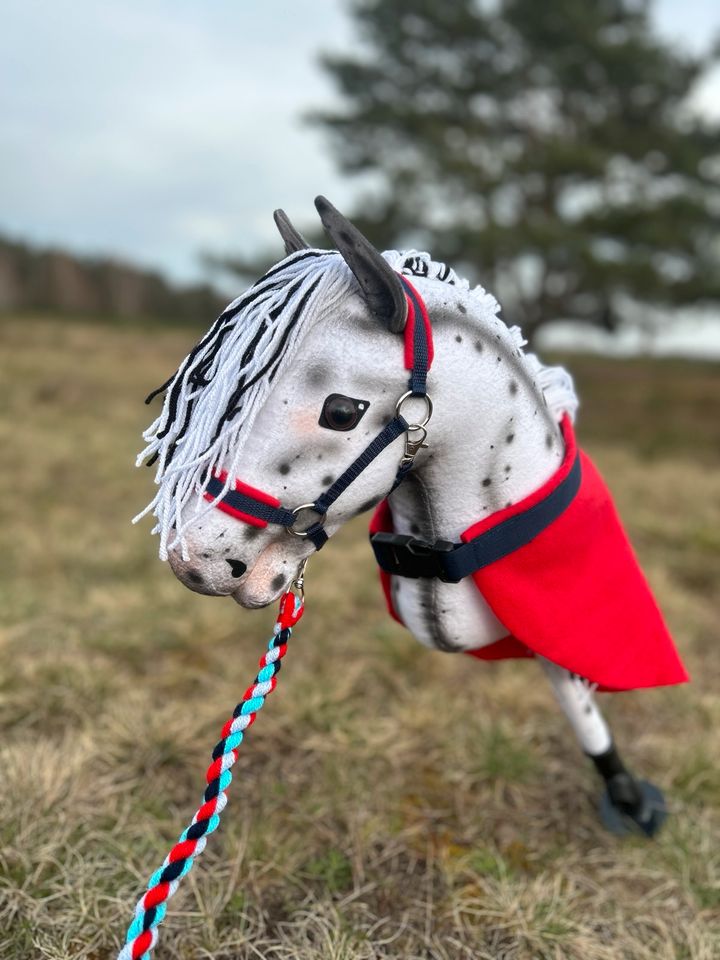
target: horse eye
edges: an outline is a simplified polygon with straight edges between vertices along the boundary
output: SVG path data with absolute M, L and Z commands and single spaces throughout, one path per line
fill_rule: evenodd
M 350 431 L 356 427 L 369 406 L 369 402 L 337 394 L 331 394 L 325 399 L 318 423 L 323 427 L 338 431 Z

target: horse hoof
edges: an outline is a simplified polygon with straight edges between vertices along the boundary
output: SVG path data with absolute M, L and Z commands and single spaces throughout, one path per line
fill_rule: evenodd
M 635 781 L 640 793 L 640 801 L 634 805 L 614 803 L 609 790 L 605 791 L 601 798 L 599 809 L 601 820 L 607 830 L 617 836 L 644 836 L 652 839 L 659 832 L 668 815 L 668 811 L 663 794 L 659 788 L 648 781 Z

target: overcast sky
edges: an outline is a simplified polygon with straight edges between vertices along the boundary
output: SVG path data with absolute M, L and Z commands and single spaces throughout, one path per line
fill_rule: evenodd
M 334 91 L 316 63 L 318 51 L 351 47 L 352 35 L 343 0 L 213 0 L 125 0 L 116 4 L 93 0 L 4 0 L 0 46 L 0 232 L 22 239 L 65 246 L 81 253 L 109 253 L 162 269 L 178 280 L 198 278 L 200 250 L 248 252 L 275 241 L 271 210 L 282 205 L 299 223 L 311 216 L 313 196 L 322 191 L 340 206 L 349 205 L 358 185 L 337 174 L 322 133 L 301 123 L 303 111 L 331 101 Z M 695 50 L 704 49 L 720 27 L 720 4 L 715 0 L 661 0 L 656 5 L 660 30 Z M 720 75 L 717 71 L 698 99 L 704 109 L 720 114 Z

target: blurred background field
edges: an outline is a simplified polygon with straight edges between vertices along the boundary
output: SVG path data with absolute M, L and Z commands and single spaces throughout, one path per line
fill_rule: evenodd
M 173 904 L 158 955 L 181 958 L 520 958 L 710 960 L 720 952 L 720 728 L 717 583 L 720 576 L 719 422 L 707 410 L 717 391 L 717 369 L 713 364 L 588 358 L 570 360 L 583 400 L 579 433 L 604 470 L 694 679 L 690 687 L 601 698 L 631 765 L 666 787 L 674 814 L 658 842 L 618 842 L 603 832 L 594 812 L 598 786 L 533 664 L 486 665 L 422 649 L 385 614 L 361 517 L 311 563 L 307 617 L 297 630 L 276 692 L 243 748 L 224 823 Z M 195 335 L 185 328 L 157 332 L 40 318 L 5 320 L 0 327 L 0 439 L 7 465 L 2 477 L 0 746 L 0 957 L 107 958 L 124 928 L 132 902 L 199 798 L 207 754 L 221 724 L 251 678 L 273 612 L 245 612 L 229 601 L 191 595 L 159 561 L 147 529 L 130 527 L 129 518 L 148 500 L 150 473 L 131 469 L 147 414 L 141 398 L 184 356 Z
M 421 247 L 491 290 L 544 356 L 572 369 L 582 401 L 578 433 L 606 476 L 694 680 L 689 687 L 601 698 L 629 764 L 665 788 L 674 814 L 657 842 L 618 842 L 602 831 L 594 811 L 599 787 L 533 663 L 486 665 L 422 649 L 386 615 L 362 519 L 350 524 L 310 566 L 308 612 L 292 643 L 278 689 L 243 747 L 225 821 L 172 904 L 157 958 L 228 960 L 715 960 L 720 954 L 720 363 L 720 14 L 713 0 L 559 0 L 549 5 L 527 0 L 302 0 L 243 5 L 130 0 L 122 5 L 7 0 L 0 37 L 0 794 L 0 960 L 103 960 L 116 950 L 138 893 L 198 801 L 210 745 L 252 675 L 274 615 L 188 593 L 159 561 L 146 524 L 134 529 L 128 521 L 150 499 L 151 475 L 131 468 L 150 414 L 141 399 L 169 375 L 222 305 L 281 253 L 270 212 L 282 204 L 312 242 L 326 243 L 311 215 L 313 195 L 324 192 L 381 247 Z

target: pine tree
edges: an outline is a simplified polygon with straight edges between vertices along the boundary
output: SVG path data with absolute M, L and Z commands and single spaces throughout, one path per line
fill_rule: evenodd
M 717 54 L 694 56 L 674 49 L 655 34 L 648 3 L 629 0 L 499 0 L 491 5 L 478 0 L 355 0 L 352 11 L 362 42 L 357 53 L 322 58 L 343 97 L 340 109 L 313 114 L 312 121 L 327 130 L 342 170 L 366 175 L 374 186 L 352 219 L 380 247 L 417 245 L 478 279 L 503 302 L 506 320 L 520 323 L 527 337 L 546 321 L 569 318 L 610 327 L 646 316 L 672 317 L 675 307 L 720 302 L 720 126 L 693 114 L 687 102 Z

